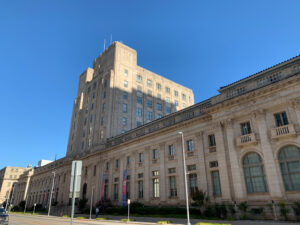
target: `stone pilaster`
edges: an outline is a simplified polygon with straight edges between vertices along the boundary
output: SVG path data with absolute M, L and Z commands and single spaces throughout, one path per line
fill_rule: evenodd
M 235 146 L 234 140 L 235 138 L 233 128 L 233 120 L 230 119 L 225 121 L 227 139 L 229 155 L 230 160 L 230 164 L 232 176 L 233 190 L 234 188 L 233 195 L 235 196 L 233 196 L 235 200 L 240 200 L 246 197 L 246 193 L 244 192 L 243 185 L 244 181 L 241 174 L 243 170 L 244 169 L 240 168 L 239 159 L 236 147 Z
M 167 179 L 165 171 L 166 171 L 165 168 L 165 146 L 166 146 L 165 142 L 159 144 L 159 162 L 158 162 L 160 166 L 160 172 L 159 170 L 160 176 L 160 201 L 166 201 L 168 194 L 168 189 L 166 185 L 166 179 Z
M 120 163 L 119 167 L 120 171 L 118 172 L 120 173 L 119 178 L 119 186 L 118 201 L 121 206 L 122 204 L 122 199 L 123 195 L 122 191 L 123 183 L 123 176 L 124 170 L 126 167 L 126 160 L 125 155 L 121 155 L 119 159 L 119 165 Z
M 280 199 L 283 197 L 283 193 L 281 188 L 280 185 L 279 180 L 281 176 L 276 169 L 276 167 L 275 158 L 273 153 L 271 144 L 268 137 L 268 129 L 265 117 L 265 111 L 263 110 L 259 110 L 261 111 L 257 111 L 253 114 L 255 115 L 258 129 L 260 138 L 261 148 L 263 153 L 264 159 L 263 158 L 265 170 L 268 183 L 268 187 L 270 195 L 272 199 Z
M 205 155 L 204 136 L 203 138 L 204 133 L 205 132 L 201 131 L 200 132 L 196 134 L 196 138 L 195 142 L 196 150 L 198 153 L 198 160 L 199 164 L 197 166 L 197 170 L 199 171 L 199 175 L 198 179 L 199 189 L 207 193 L 208 191 L 208 186 L 207 175 L 206 166 Z
M 185 200 L 185 192 L 184 179 L 183 175 L 184 175 L 183 161 L 182 148 L 181 138 L 179 134 L 177 139 L 176 137 L 175 147 L 177 160 L 178 160 L 177 169 L 177 174 L 178 184 L 182 184 L 180 185 L 178 185 L 178 187 L 177 191 L 179 200 L 181 201 Z
M 144 187 L 144 197 L 145 201 L 149 201 L 151 198 L 152 197 L 151 192 L 151 188 L 150 188 L 152 184 L 151 182 L 150 167 L 150 147 L 146 147 L 144 153 Z
M 221 186 L 222 200 L 231 200 L 232 196 L 231 196 L 229 180 L 228 170 L 226 160 L 225 144 L 224 140 L 224 136 L 222 126 L 220 122 L 218 122 L 214 124 L 215 130 L 215 135 L 217 150 L 217 154 L 219 169 L 220 180 Z
M 137 193 L 137 185 L 136 181 L 137 175 L 135 168 L 136 164 L 136 155 L 137 155 L 136 151 L 131 154 L 130 157 L 130 161 L 131 159 L 130 166 L 131 171 L 130 174 L 130 197 L 132 200 L 136 200 L 138 198 Z

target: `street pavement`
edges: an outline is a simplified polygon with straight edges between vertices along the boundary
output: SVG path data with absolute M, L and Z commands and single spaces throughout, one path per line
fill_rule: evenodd
M 122 225 L 126 224 L 129 225 L 156 225 L 156 222 L 160 220 L 170 220 L 174 224 L 186 224 L 186 220 L 182 219 L 166 218 L 160 218 L 138 217 L 133 218 L 137 220 L 135 222 L 125 223 L 120 221 L 121 218 L 125 218 L 127 217 L 111 216 L 100 216 L 103 217 L 107 217 L 110 219 L 103 221 L 97 221 L 94 219 L 91 220 L 87 219 L 74 219 L 73 225 Z M 38 215 L 33 215 L 15 214 L 11 213 L 10 218 L 9 225 L 70 225 L 70 218 L 64 218 L 52 216 Z M 198 222 L 208 222 L 225 223 L 235 225 L 300 225 L 300 223 L 287 222 L 267 221 L 218 221 L 196 220 L 191 220 L 192 225 Z

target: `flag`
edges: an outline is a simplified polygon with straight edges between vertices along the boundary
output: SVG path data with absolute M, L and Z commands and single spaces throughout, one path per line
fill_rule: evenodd
M 122 188 L 122 205 L 125 206 L 126 206 L 126 190 L 127 174 L 127 169 L 125 169 L 123 173 Z

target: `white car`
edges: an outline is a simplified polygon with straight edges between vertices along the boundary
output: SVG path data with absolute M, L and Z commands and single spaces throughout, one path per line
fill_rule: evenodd
M 4 208 L 0 208 L 0 225 L 8 225 L 9 223 L 9 216 L 6 212 Z

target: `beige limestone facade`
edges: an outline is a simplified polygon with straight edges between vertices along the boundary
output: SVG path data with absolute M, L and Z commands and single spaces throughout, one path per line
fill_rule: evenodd
M 106 130 L 112 137 L 99 143 L 95 141 L 88 151 L 72 154 L 72 151 L 65 157 L 43 167 L 35 168 L 28 187 L 27 196 L 28 206 L 38 203 L 46 206 L 49 202 L 49 193 L 53 177 L 52 172 L 56 171 L 54 200 L 58 208 L 69 207 L 69 193 L 71 163 L 74 159 L 83 161 L 80 198 L 86 198 L 90 201 L 92 189 L 94 193 L 93 201 L 94 205 L 102 198 L 110 199 L 116 205 L 122 205 L 122 190 L 124 170 L 126 170 L 126 196 L 133 201 L 138 201 L 147 205 L 185 205 L 184 185 L 183 160 L 181 137 L 177 132 L 182 132 L 184 136 L 184 147 L 188 173 L 189 196 L 198 190 L 206 192 L 210 198 L 210 202 L 220 202 L 229 203 L 247 201 L 251 207 L 266 206 L 273 201 L 278 202 L 283 201 L 288 204 L 300 200 L 300 56 L 298 56 L 229 85 L 219 89 L 220 94 L 204 101 L 164 116 L 135 128 L 136 117 L 132 117 L 132 126 L 123 134 L 113 133 L 119 129 L 118 120 L 108 122 L 113 128 Z M 85 118 L 85 110 L 81 110 L 82 115 L 73 110 L 72 122 Z M 79 97 L 75 102 L 74 108 L 79 101 L 79 108 L 84 109 L 83 99 Z M 89 73 L 94 74 L 94 70 L 89 70 L 80 78 L 86 82 Z M 87 91 L 79 85 L 78 96 L 82 96 Z M 134 53 L 128 57 L 129 62 L 137 62 Z M 111 101 L 107 107 L 113 108 L 121 104 Z M 125 67 L 120 66 L 116 71 L 123 73 Z M 107 50 L 106 54 L 113 54 L 114 47 Z M 72 124 L 70 135 L 76 127 Z M 117 88 L 123 90 L 121 86 L 123 79 Z M 132 86 L 136 81 L 130 80 Z M 99 65 L 96 59 L 94 65 Z M 81 145 L 81 138 L 77 145 Z M 133 68 L 128 67 L 128 72 Z
M 13 185 L 17 183 L 18 182 L 21 175 L 25 172 L 29 170 L 30 170 L 30 166 L 27 168 L 19 167 L 15 167 L 7 166 L 0 170 L 0 206 L 4 202 L 11 197 L 13 189 Z
M 67 156 L 76 155 L 92 150 L 94 146 L 105 142 L 107 138 L 113 137 L 164 116 L 190 106 L 194 104 L 194 98 L 193 91 L 137 65 L 137 52 L 133 49 L 119 42 L 115 42 L 109 47 L 94 61 L 93 68 L 88 68 L 80 77 L 78 92 L 74 103 L 67 152 Z

